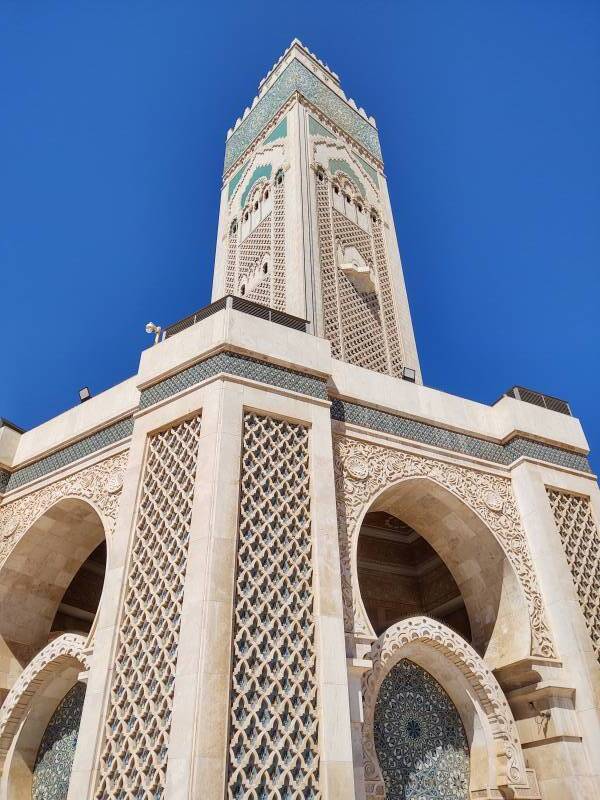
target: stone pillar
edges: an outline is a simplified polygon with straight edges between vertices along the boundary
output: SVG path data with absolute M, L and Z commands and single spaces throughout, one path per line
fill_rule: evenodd
M 531 685 L 509 693 L 508 697 L 516 715 L 526 758 L 530 766 L 535 768 L 544 800 L 578 800 L 600 796 L 600 719 L 598 715 L 600 695 L 600 671 L 573 584 L 560 537 L 555 525 L 545 487 L 546 482 L 557 486 L 556 480 L 569 484 L 569 476 L 554 470 L 550 481 L 546 468 L 524 461 L 512 471 L 513 485 L 523 524 L 537 573 L 558 657 L 564 669 L 553 670 L 554 675 Z M 584 492 L 592 482 L 583 478 L 578 490 Z
M 112 538 L 108 542 L 108 556 L 104 590 L 100 607 L 86 695 L 69 791 L 69 800 L 80 800 L 94 797 L 97 771 L 106 733 L 106 721 L 111 699 L 111 688 L 116 671 L 116 661 L 122 622 L 123 603 L 127 590 L 127 581 L 138 519 L 141 490 L 150 435 L 178 426 L 180 421 L 198 414 L 206 403 L 207 409 L 207 429 L 210 429 L 210 409 L 215 406 L 214 393 L 219 391 L 219 384 L 215 383 L 204 388 L 197 389 L 168 403 L 140 412 L 136 416 L 127 466 L 124 477 L 119 513 Z M 207 476 L 199 457 L 196 461 L 196 489 Z M 197 504 L 192 508 L 191 533 L 196 527 Z M 200 449 L 210 448 L 210 443 L 200 442 Z M 183 642 L 180 627 L 177 646 Z M 172 732 L 172 727 L 167 732 L 167 741 Z M 127 745 L 123 744 L 123 752 L 127 752 Z

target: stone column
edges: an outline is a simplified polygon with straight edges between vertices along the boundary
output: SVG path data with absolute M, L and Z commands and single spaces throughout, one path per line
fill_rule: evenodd
M 121 622 L 121 614 L 138 511 L 140 490 L 149 435 L 177 424 L 181 420 L 198 413 L 207 404 L 207 430 L 210 430 L 211 414 L 208 410 L 215 406 L 214 393 L 219 393 L 219 384 L 215 383 L 204 388 L 197 389 L 172 401 L 137 414 L 133 431 L 119 510 L 114 532 L 108 543 L 108 552 L 106 576 L 98 620 L 85 700 L 68 796 L 69 800 L 80 800 L 94 797 L 96 772 L 104 740 L 106 715 L 109 703 Z M 196 475 L 196 487 L 207 475 L 199 457 Z M 196 507 L 192 519 L 192 532 L 195 528 Z M 208 440 L 204 447 L 211 448 Z M 184 640 L 180 634 L 179 645 Z
M 560 536 L 556 528 L 546 492 L 543 467 L 524 461 L 512 471 L 513 485 L 525 531 L 537 573 L 558 657 L 564 669 L 554 671 L 554 676 L 508 694 L 509 700 L 515 711 L 527 761 L 535 769 L 544 800 L 578 800 L 600 796 L 600 720 L 598 716 L 600 693 L 600 671 L 573 584 Z M 570 477 L 553 470 L 553 477 L 568 484 Z M 584 491 L 589 481 L 583 480 L 579 491 Z M 528 719 L 523 716 L 526 704 L 530 711 Z

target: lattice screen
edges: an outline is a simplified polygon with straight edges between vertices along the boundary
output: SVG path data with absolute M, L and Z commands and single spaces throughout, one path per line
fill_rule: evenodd
M 121 617 L 119 639 L 115 663 L 96 793 L 96 800 L 160 800 L 164 791 L 180 623 L 200 428 L 199 415 L 149 438 L 140 502 L 128 572 L 127 586 Z
M 557 527 L 559 531 L 583 612 L 593 643 L 596 654 L 600 659 L 600 535 L 592 515 L 590 499 L 546 487 Z
M 243 449 L 235 609 L 235 623 L 229 753 L 228 797 L 232 800 L 305 800 L 318 797 L 317 698 L 315 667 L 309 484 L 309 459 L 308 430 L 302 426 L 249 413 L 244 418 Z
M 401 376 L 402 355 L 386 253 L 386 247 L 380 221 L 372 223 L 372 235 L 332 207 L 329 180 L 315 176 L 318 220 L 324 335 L 331 343 L 334 357 L 378 372 Z M 338 241 L 344 246 L 354 246 L 372 270 L 377 279 L 378 292 L 366 293 L 357 291 L 353 284 L 340 270 L 336 262 L 336 245 Z

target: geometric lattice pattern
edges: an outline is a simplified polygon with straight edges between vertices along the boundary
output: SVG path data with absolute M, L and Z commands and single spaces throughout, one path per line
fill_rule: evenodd
M 393 667 L 383 681 L 376 702 L 374 722 L 374 736 L 376 753 L 386 788 L 385 800 L 467 800 L 469 796 L 469 750 L 467 738 L 458 712 L 448 695 L 431 675 L 411 661 L 404 659 Z
M 179 633 L 201 418 L 197 415 L 149 438 L 146 463 L 120 626 L 96 795 L 97 800 L 160 800 L 164 791 Z
M 371 234 L 331 206 L 333 195 L 330 181 L 326 175 L 320 172 L 315 175 L 317 206 L 324 335 L 331 343 L 333 357 L 384 374 L 401 376 L 402 356 L 387 262 L 385 245 L 379 220 L 372 221 Z M 351 247 L 355 248 L 374 275 L 375 291 L 359 291 L 339 267 L 336 254 L 340 248 Z
M 315 665 L 310 514 L 308 429 L 300 425 L 248 413 L 244 417 L 243 449 L 237 566 L 229 754 L 228 797 L 232 800 L 301 800 L 318 797 L 317 696 Z
M 547 487 L 547 492 L 554 516 L 560 535 L 575 586 L 596 654 L 600 659 L 600 535 L 592 515 L 590 499 Z

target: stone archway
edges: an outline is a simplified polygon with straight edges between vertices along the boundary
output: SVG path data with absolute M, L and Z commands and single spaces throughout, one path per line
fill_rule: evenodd
M 478 654 L 461 637 L 439 622 L 422 616 L 406 619 L 390 627 L 373 645 L 370 655 L 372 666 L 362 677 L 364 719 L 363 726 L 363 760 L 366 796 L 384 798 L 385 782 L 377 758 L 375 742 L 375 716 L 377 699 L 384 681 L 397 664 L 404 660 L 417 664 L 437 681 L 455 706 L 464 726 L 470 750 L 470 797 L 492 798 L 497 797 L 523 798 L 532 796 L 514 718 L 500 687 L 493 675 Z
M 78 634 L 63 634 L 55 639 L 36 655 L 23 671 L 9 692 L 0 710 L 0 772 L 2 776 L 0 787 L 0 800 L 31 796 L 33 779 L 39 748 L 50 721 L 65 697 L 75 686 L 81 673 L 88 670 L 88 654 L 86 648 L 86 637 Z
M 375 636 L 360 596 L 357 573 L 356 554 L 362 521 L 369 510 L 380 508 L 399 516 L 425 537 L 438 533 L 438 542 L 431 542 L 452 572 L 464 597 L 476 642 L 494 667 L 534 655 L 554 657 L 554 648 L 546 622 L 540 591 L 509 480 L 500 476 L 387 447 L 357 441 L 345 436 L 335 436 L 334 440 L 343 601 L 346 632 L 366 641 L 373 640 Z M 475 583 L 458 562 L 458 556 L 447 544 L 460 547 L 462 557 L 471 548 L 468 561 L 481 572 Z M 490 596 L 483 577 L 499 570 L 502 578 Z M 500 612 L 507 635 L 493 629 Z M 456 530 L 461 525 L 466 536 Z M 513 637 L 516 629 L 521 639 Z
M 0 571 L 0 635 L 15 659 L 24 665 L 59 632 L 76 632 L 89 633 L 99 603 L 104 581 L 105 561 L 105 528 L 99 515 L 88 502 L 77 498 L 66 498 L 54 504 L 33 523 L 15 545 Z M 98 560 L 92 561 L 92 555 L 104 548 Z

